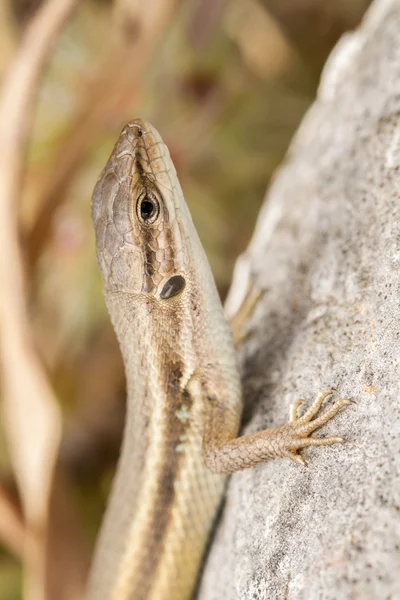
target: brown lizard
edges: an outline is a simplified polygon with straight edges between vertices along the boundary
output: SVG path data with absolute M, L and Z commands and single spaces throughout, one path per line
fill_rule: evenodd
M 136 118 L 124 128 L 93 192 L 92 211 L 96 234 L 98 260 L 104 283 L 106 303 L 121 346 L 127 377 L 127 416 L 120 460 L 103 528 L 99 540 L 89 583 L 89 599 L 94 600 L 184 600 L 192 597 L 208 537 L 224 492 L 226 475 L 276 457 L 288 457 L 303 463 L 299 450 L 308 446 L 328 445 L 342 441 L 341 437 L 315 438 L 309 436 L 352 401 L 340 397 L 318 416 L 323 400 L 335 390 L 323 390 L 301 418 L 297 415 L 299 402 L 292 404 L 289 422 L 281 427 L 238 437 L 243 402 L 231 331 L 226 320 L 206 256 L 194 226 L 168 151 L 157 131 L 147 122 Z

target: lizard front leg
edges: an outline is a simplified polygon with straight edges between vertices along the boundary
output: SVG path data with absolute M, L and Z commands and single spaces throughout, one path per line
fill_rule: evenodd
M 289 422 L 278 428 L 265 430 L 251 434 L 235 438 L 235 433 L 223 428 L 223 423 L 229 426 L 230 421 L 234 424 L 234 419 L 226 419 L 227 410 L 220 405 L 218 399 L 209 396 L 207 407 L 208 412 L 207 416 L 204 440 L 204 451 L 206 463 L 212 471 L 227 474 L 250 467 L 270 459 L 280 457 L 288 457 L 304 465 L 305 461 L 298 451 L 308 446 L 323 446 L 343 442 L 343 438 L 336 436 L 321 439 L 308 436 L 330 420 L 344 407 L 354 402 L 345 398 L 339 398 L 318 416 L 322 404 L 326 397 L 334 393 L 336 389 L 325 389 L 319 393 L 303 416 L 298 417 L 298 407 L 302 401 L 296 401 L 291 405 Z

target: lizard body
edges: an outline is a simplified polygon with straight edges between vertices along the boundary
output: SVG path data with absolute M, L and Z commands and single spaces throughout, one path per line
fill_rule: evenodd
M 167 149 L 156 130 L 143 120 L 136 119 L 125 127 L 96 185 L 93 195 L 92 212 L 96 233 L 97 256 L 104 283 L 106 303 L 121 346 L 127 377 L 127 415 L 120 461 L 90 577 L 89 600 L 186 600 L 192 597 L 210 531 L 223 495 L 227 474 L 278 456 L 288 456 L 302 462 L 298 450 L 309 445 L 324 445 L 342 441 L 339 437 L 319 439 L 307 436 L 335 415 L 349 400 L 339 399 L 320 415 L 316 416 L 324 399 L 332 390 L 323 391 L 302 417 L 297 416 L 297 404 L 292 408 L 290 421 L 282 427 L 237 438 L 242 408 L 241 389 L 230 328 L 225 318 L 208 262 L 194 226 Z

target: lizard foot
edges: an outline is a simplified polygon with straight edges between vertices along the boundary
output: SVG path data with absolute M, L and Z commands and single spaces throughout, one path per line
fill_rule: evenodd
M 344 407 L 355 402 L 345 398 L 339 398 L 328 408 L 318 416 L 316 416 L 326 398 L 336 392 L 336 388 L 328 388 L 320 391 L 315 399 L 303 415 L 299 418 L 298 411 L 299 407 L 305 400 L 299 399 L 290 404 L 289 422 L 277 431 L 282 431 L 282 438 L 285 439 L 285 446 L 284 455 L 301 464 L 306 466 L 306 461 L 298 452 L 300 449 L 311 446 L 321 446 L 344 442 L 343 438 L 336 436 L 325 438 L 317 438 L 309 437 L 311 433 L 322 426 L 330 420 Z
M 324 438 L 315 438 L 310 435 L 330 420 L 344 407 L 353 403 L 353 401 L 345 398 L 339 398 L 331 405 L 318 415 L 323 402 L 328 396 L 337 391 L 333 388 L 322 390 L 303 415 L 298 416 L 298 409 L 303 400 L 296 400 L 290 407 L 289 422 L 278 428 L 268 429 L 235 438 L 220 446 L 205 445 L 205 460 L 211 470 L 221 473 L 230 473 L 247 468 L 273 458 L 287 457 L 303 465 L 307 463 L 299 453 L 301 449 L 311 446 L 324 446 L 343 442 L 343 438 L 336 436 Z

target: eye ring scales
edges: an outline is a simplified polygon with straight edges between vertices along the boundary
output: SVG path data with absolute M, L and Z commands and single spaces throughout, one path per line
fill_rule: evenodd
M 148 190 L 144 190 L 139 196 L 137 202 L 136 208 L 137 216 L 140 222 L 144 225 L 150 225 L 154 223 L 157 219 L 160 213 L 160 203 L 155 194 Z

